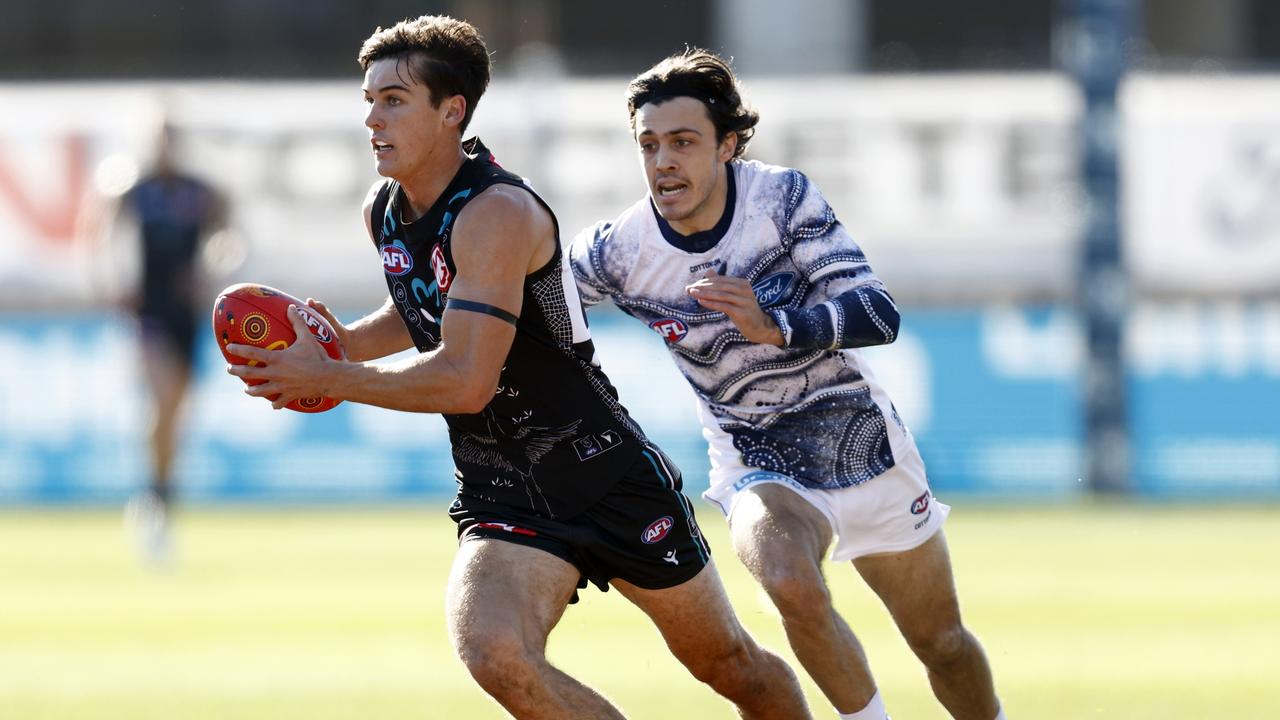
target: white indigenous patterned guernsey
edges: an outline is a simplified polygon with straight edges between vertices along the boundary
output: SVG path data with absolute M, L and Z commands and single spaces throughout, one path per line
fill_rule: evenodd
M 637 318 L 663 336 L 676 363 L 696 393 L 704 434 L 711 444 L 712 485 L 738 479 L 727 474 L 741 466 L 784 475 L 809 488 L 834 489 L 862 484 L 895 466 L 895 458 L 916 457 L 914 442 L 886 395 L 865 364 L 857 347 L 893 342 L 897 326 L 897 309 L 859 248 L 813 184 L 800 171 L 749 161 L 729 162 L 729 194 L 724 217 L 716 229 L 682 239 L 657 214 L 647 196 L 614 220 L 584 230 L 573 241 L 569 255 L 584 303 L 593 304 L 610 297 L 621 310 Z M 684 289 L 710 269 L 749 280 L 762 307 L 776 320 L 787 344 L 782 348 L 747 341 L 724 313 L 704 309 Z

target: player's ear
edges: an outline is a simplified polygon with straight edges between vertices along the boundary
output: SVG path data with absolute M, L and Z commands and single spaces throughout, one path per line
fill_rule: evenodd
M 728 132 L 721 141 L 718 148 L 718 158 L 721 163 L 728 162 L 734 155 L 737 147 L 738 137 L 737 132 Z
M 455 95 L 445 99 L 446 109 L 444 119 L 445 124 L 451 127 L 460 126 L 465 117 L 466 109 L 466 99 L 461 95 Z

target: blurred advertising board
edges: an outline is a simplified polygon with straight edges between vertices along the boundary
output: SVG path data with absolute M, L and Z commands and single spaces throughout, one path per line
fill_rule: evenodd
M 247 240 L 248 254 L 235 276 L 348 305 L 375 302 L 383 288 L 358 210 L 374 179 L 358 77 L 349 82 L 0 84 L 0 106 L 24 110 L 0 114 L 0 308 L 92 309 L 108 276 L 128 273 L 127 261 L 105 262 L 76 238 L 77 221 L 97 194 L 117 192 L 146 165 L 149 127 L 161 102 L 184 133 L 185 163 L 230 193 L 236 230 Z M 763 115 L 750 154 L 764 161 L 801 168 L 813 177 L 899 299 L 928 303 L 1005 301 L 1070 302 L 1075 292 L 1078 235 L 1090 216 L 1077 177 L 1075 121 L 1080 111 L 1079 95 L 1065 77 L 1051 74 L 866 76 L 746 81 L 747 94 Z M 1275 293 L 1280 263 L 1280 78 L 1179 78 L 1139 75 L 1126 84 L 1122 97 L 1124 158 L 1126 253 L 1141 291 L 1206 295 Z M 576 80 L 538 76 L 499 77 L 480 105 L 473 126 L 506 166 L 524 174 L 557 210 L 564 235 L 617 213 L 644 193 L 622 97 L 626 79 Z
M 907 309 L 899 340 L 891 346 L 864 351 L 920 445 L 935 489 L 942 497 L 969 494 L 995 499 L 1055 500 L 1081 495 L 1080 330 L 1075 313 L 1058 306 L 991 305 L 953 310 Z M 1129 336 L 1135 488 L 1143 497 L 1238 500 L 1280 495 L 1280 303 L 1141 304 L 1134 313 Z M 266 402 L 243 395 L 239 381 L 227 375 L 210 333 L 201 351 L 178 473 L 183 497 L 194 501 L 375 502 L 447 497 L 454 489 L 447 434 L 441 418 L 346 404 L 318 416 L 271 410 Z M 144 385 L 130 327 L 116 318 L 90 314 L 30 316 L 0 313 L 0 355 L 8 367 L 0 376 L 0 504 L 118 502 L 146 479 Z M 706 489 L 708 466 L 690 392 L 666 354 L 661 337 L 609 308 L 591 311 L 591 324 L 603 365 L 635 417 L 682 468 L 691 495 Z
M 1144 290 L 1165 295 L 1189 293 L 1277 295 L 1280 291 L 1280 77 L 1234 77 L 1218 75 L 1200 79 L 1170 78 L 1132 83 L 1124 99 L 1126 130 L 1123 141 L 1127 246 L 1131 269 Z

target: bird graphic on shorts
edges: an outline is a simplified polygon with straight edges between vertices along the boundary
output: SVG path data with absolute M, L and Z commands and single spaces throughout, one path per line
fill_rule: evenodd
M 558 427 L 519 424 L 511 428 L 504 427 L 504 423 L 497 417 L 492 408 L 487 407 L 483 412 L 489 432 L 487 436 L 474 433 L 463 434 L 455 446 L 455 452 L 462 461 L 485 465 L 498 470 L 516 474 L 523 480 L 531 508 L 535 508 L 539 499 L 548 516 L 555 516 L 533 476 L 533 468 L 559 443 L 574 436 L 581 423 L 580 419 Z M 499 438 L 515 441 L 503 447 L 499 445 Z M 517 456 L 516 450 L 523 452 Z

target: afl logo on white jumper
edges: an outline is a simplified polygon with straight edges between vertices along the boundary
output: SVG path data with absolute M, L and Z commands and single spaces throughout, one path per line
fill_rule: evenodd
M 673 344 L 678 342 L 684 338 L 688 332 L 688 327 L 684 322 L 676 318 L 661 318 L 650 323 L 649 326 L 655 331 L 663 337 L 668 344 Z

